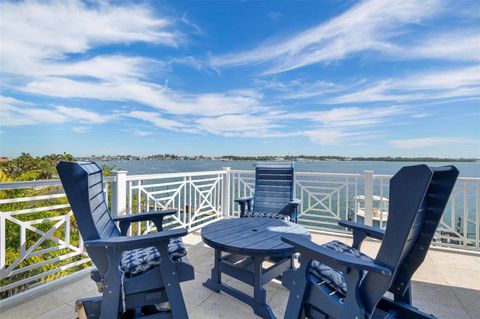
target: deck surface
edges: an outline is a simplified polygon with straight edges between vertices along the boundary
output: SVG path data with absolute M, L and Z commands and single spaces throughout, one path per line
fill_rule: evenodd
M 414 305 L 441 318 L 469 319 L 480 318 L 480 257 L 441 251 L 430 250 L 424 263 L 414 276 L 413 289 Z M 185 243 L 188 248 L 188 255 L 191 262 L 195 267 L 196 280 L 181 284 L 190 318 L 205 318 L 212 319 L 229 318 L 257 318 L 249 306 L 225 294 L 217 294 L 201 285 L 208 278 L 213 262 L 213 250 L 203 243 L 198 233 L 193 233 L 184 238 Z M 1 319 L 64 319 L 75 318 L 74 301 L 78 298 L 97 295 L 96 285 L 86 276 L 78 280 L 72 281 L 39 296 L 33 296 L 26 302 L 0 311 Z M 266 285 L 268 302 L 277 316 L 283 318 L 289 291 L 275 280 Z M 323 243 L 336 239 L 350 244 L 352 239 L 326 235 L 312 233 L 312 240 L 318 243 Z M 365 242 L 362 251 L 374 257 L 379 245 L 375 242 Z M 250 293 L 250 287 L 231 278 L 225 277 L 227 283 L 243 291 Z

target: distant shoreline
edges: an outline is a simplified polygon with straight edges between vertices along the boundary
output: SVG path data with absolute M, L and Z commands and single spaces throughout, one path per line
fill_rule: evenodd
M 256 157 L 248 156 L 221 156 L 217 157 L 203 156 L 188 156 L 166 155 L 157 155 L 144 157 L 127 155 L 119 155 L 115 156 L 101 156 L 79 157 L 75 157 L 75 159 L 80 160 L 105 161 L 131 161 L 140 160 L 144 161 L 167 160 L 173 161 L 180 160 L 186 161 L 190 160 L 217 161 L 290 161 L 313 162 L 321 161 L 322 162 L 357 162 L 368 161 L 391 162 L 480 162 L 480 159 L 468 158 L 445 158 L 423 157 L 352 157 L 330 156 L 280 156 L 276 157 L 270 156 L 260 156 Z

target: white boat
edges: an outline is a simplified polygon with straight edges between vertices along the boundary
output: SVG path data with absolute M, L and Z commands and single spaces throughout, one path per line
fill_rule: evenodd
M 373 209 L 372 220 L 377 221 L 384 223 L 388 220 L 388 215 L 389 199 L 381 196 L 373 195 Z M 358 195 L 354 197 L 355 203 L 355 214 L 363 218 L 365 217 L 365 195 Z

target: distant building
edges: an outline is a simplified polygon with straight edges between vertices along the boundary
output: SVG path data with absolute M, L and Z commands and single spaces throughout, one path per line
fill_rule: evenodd
M 8 160 L 8 158 L 6 157 L 0 157 L 0 163 L 7 162 Z

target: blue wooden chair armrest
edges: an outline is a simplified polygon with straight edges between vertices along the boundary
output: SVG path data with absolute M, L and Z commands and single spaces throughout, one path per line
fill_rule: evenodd
M 240 207 L 240 217 L 244 217 L 245 213 L 251 211 L 253 198 L 255 197 L 251 196 L 246 196 L 248 197 L 243 197 L 233 200 L 237 203 L 239 203 Z
M 137 236 L 123 236 L 113 237 L 106 239 L 99 239 L 95 240 L 85 241 L 84 245 L 88 248 L 104 247 L 109 248 L 114 248 L 118 251 L 132 250 L 138 248 L 144 248 L 152 246 L 159 246 L 159 243 L 167 245 L 171 238 L 183 237 L 188 234 L 187 230 L 183 228 L 175 229 L 165 230 L 160 232 Z
M 311 259 L 319 261 L 326 265 L 339 270 L 346 274 L 349 268 L 360 270 L 364 270 L 381 273 L 383 275 L 391 277 L 392 273 L 392 270 L 373 261 L 364 260 L 358 257 L 333 250 L 314 243 L 310 240 L 293 235 L 281 236 L 282 241 L 294 246 L 296 251 L 300 252 L 302 257 L 302 262 L 306 256 L 306 259 Z
M 382 241 L 384 237 L 385 230 L 375 227 L 365 225 L 346 220 L 342 220 L 337 223 L 341 226 L 343 226 L 353 231 L 353 242 L 352 247 L 358 249 L 359 249 L 363 241 L 366 237 L 370 237 Z
M 347 291 L 346 295 L 340 300 L 338 295 L 332 294 L 330 290 L 316 293 L 322 306 L 328 306 L 331 313 L 342 313 L 343 309 L 348 309 L 353 313 L 359 313 L 363 307 L 358 305 L 359 288 L 363 277 L 363 271 L 375 272 L 385 276 L 391 277 L 393 273 L 392 270 L 373 261 L 364 260 L 355 256 L 323 247 L 297 235 L 286 235 L 281 237 L 282 241 L 291 245 L 301 254 L 301 264 L 299 269 L 295 269 L 285 272 L 282 284 L 290 290 L 289 300 L 284 318 L 301 318 L 304 301 L 308 298 L 307 293 L 311 261 L 316 260 L 332 268 L 340 271 L 344 274 L 346 283 Z M 344 318 L 365 318 L 367 317 L 354 315 Z
M 289 204 L 293 206 L 297 206 L 297 207 L 301 204 L 301 200 L 299 199 L 292 199 Z
M 234 200 L 235 202 L 240 203 L 245 203 L 253 200 L 253 196 L 245 196 L 247 197 L 242 197 Z
M 163 210 L 159 211 L 150 212 L 142 213 L 138 213 L 130 215 L 119 216 L 117 217 L 112 217 L 113 221 L 119 222 L 119 227 L 122 235 L 125 236 L 132 222 L 137 222 L 150 220 L 154 223 L 158 232 L 163 231 L 163 221 L 164 217 L 171 215 L 176 214 L 177 210 Z

